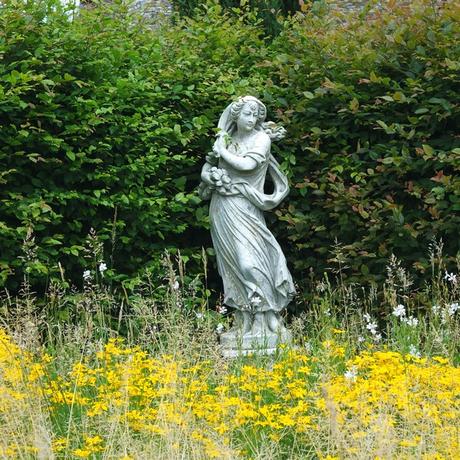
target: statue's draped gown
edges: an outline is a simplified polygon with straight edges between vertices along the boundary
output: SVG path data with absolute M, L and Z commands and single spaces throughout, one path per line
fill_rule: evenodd
M 213 191 L 211 200 L 210 209 L 211 234 L 216 255 L 219 274 L 223 278 L 224 290 L 224 303 L 239 310 L 262 311 L 280 311 L 289 303 L 295 292 L 292 278 L 287 267 L 285 258 L 278 243 L 266 226 L 263 211 L 275 207 L 288 193 L 287 181 L 270 152 L 270 137 L 262 130 L 257 132 L 244 144 L 237 144 L 232 141 L 228 147 L 229 151 L 239 156 L 253 158 L 257 164 L 256 168 L 250 171 L 238 171 L 220 157 L 218 167 L 226 170 L 232 182 L 231 190 L 227 192 Z M 274 185 L 274 192 L 269 195 L 264 193 L 264 186 L 268 170 Z

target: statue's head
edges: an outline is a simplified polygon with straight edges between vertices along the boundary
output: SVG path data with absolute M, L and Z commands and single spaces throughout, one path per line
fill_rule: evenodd
M 233 102 L 230 107 L 230 116 L 232 121 L 236 123 L 239 129 L 249 130 L 260 126 L 264 121 L 266 117 L 266 106 L 259 100 L 252 96 L 244 96 Z
M 252 96 L 244 96 L 229 104 L 222 114 L 219 121 L 218 126 L 220 132 L 224 132 L 232 135 L 235 131 L 235 129 L 242 129 L 246 131 L 257 130 L 263 129 L 262 125 L 265 120 L 267 112 L 264 104 L 256 98 Z

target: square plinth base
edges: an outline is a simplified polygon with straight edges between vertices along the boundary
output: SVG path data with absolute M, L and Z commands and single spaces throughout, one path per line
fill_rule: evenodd
M 261 348 L 250 350 L 222 348 L 221 353 L 224 358 L 235 358 L 241 356 L 245 356 L 257 354 L 264 355 L 270 355 L 275 353 L 276 348 L 259 349 Z
M 252 354 L 269 355 L 275 352 L 278 344 L 290 342 L 290 335 L 285 337 L 275 334 L 253 335 L 249 333 L 243 335 L 239 335 L 232 337 L 225 334 L 222 334 L 220 338 L 220 349 L 223 357 L 230 358 Z

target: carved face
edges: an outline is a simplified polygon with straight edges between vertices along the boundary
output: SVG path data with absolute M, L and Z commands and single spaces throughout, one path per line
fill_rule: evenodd
M 243 132 L 249 132 L 253 130 L 258 120 L 258 108 L 257 103 L 253 102 L 246 102 L 243 106 L 236 121 L 238 131 Z

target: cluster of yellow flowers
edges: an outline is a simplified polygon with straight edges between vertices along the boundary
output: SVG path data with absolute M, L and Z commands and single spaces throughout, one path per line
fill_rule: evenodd
M 447 358 L 435 357 L 430 360 L 388 351 L 376 351 L 372 353 L 365 352 L 347 362 L 348 370 L 344 375 L 336 376 L 324 386 L 325 404 L 336 429 L 352 433 L 348 440 L 348 452 L 358 452 L 362 445 L 370 442 L 377 436 L 381 445 L 388 443 L 395 439 L 399 439 L 400 457 L 414 458 L 427 450 L 440 457 L 425 456 L 428 458 L 460 458 L 460 368 L 450 366 Z M 432 450 L 427 445 L 436 446 Z
M 55 363 L 48 355 L 33 356 L 23 351 L 0 328 L 0 421 L 13 411 L 18 411 L 32 398 L 40 399 L 50 414 L 59 414 L 66 424 L 65 413 L 84 428 L 73 437 L 54 436 L 50 447 L 56 456 L 70 454 L 75 458 L 96 458 L 104 452 L 108 441 L 98 429 L 113 420 L 139 436 L 157 439 L 159 444 L 179 430 L 182 440 L 200 445 L 208 458 L 249 458 L 251 445 L 266 441 L 293 447 L 294 439 L 299 453 L 309 455 L 326 453 L 342 458 L 360 453 L 364 448 L 376 458 L 383 449 L 400 458 L 460 458 L 460 369 L 451 365 L 443 358 L 423 359 L 388 351 L 366 351 L 346 362 L 344 347 L 332 340 L 323 343 L 320 351 L 314 355 L 297 348 L 281 348 L 275 358 L 248 357 L 228 362 L 214 363 L 208 360 L 191 363 L 166 355 L 153 357 L 138 347 L 128 347 L 119 339 L 110 339 L 102 351 L 76 363 L 67 375 L 57 375 Z M 33 438 L 27 446 L 18 446 L 8 440 L 3 430 L 0 442 L 0 455 L 13 458 L 20 452 L 34 452 Z
M 174 359 L 169 355 L 153 358 L 137 347 L 132 348 L 124 347 L 118 338 L 108 342 L 103 351 L 96 354 L 96 364 L 81 362 L 75 364 L 68 379 L 56 378 L 48 384 L 44 392 L 56 411 L 61 405 L 76 406 L 90 418 L 96 419 L 116 414 L 120 423 L 126 423 L 132 430 L 159 436 L 167 436 L 169 429 L 181 429 L 184 435 L 201 444 L 209 457 L 219 458 L 231 443 L 231 437 L 240 429 L 265 429 L 272 439 L 279 439 L 278 432 L 289 426 L 302 434 L 312 427 L 312 413 L 316 411 L 314 401 L 317 394 L 310 389 L 308 358 L 305 354 L 295 350 L 286 351 L 283 358 L 270 369 L 246 364 L 224 373 L 223 377 L 215 375 L 211 361 L 205 361 L 192 365 Z M 78 456 L 95 452 L 86 446 L 74 453 Z

